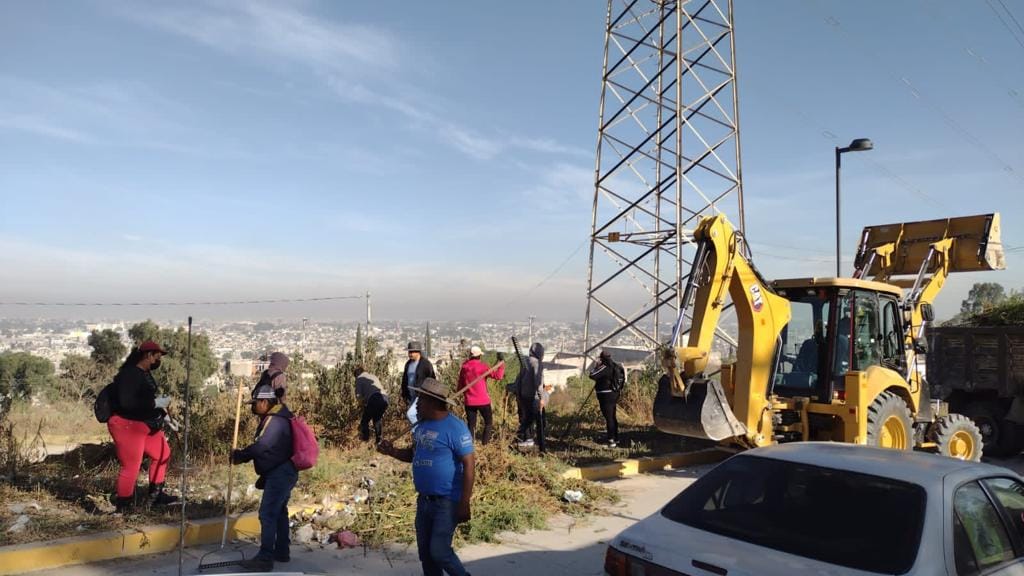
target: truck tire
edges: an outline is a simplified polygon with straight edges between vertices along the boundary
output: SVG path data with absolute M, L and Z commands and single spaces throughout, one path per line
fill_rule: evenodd
M 1010 456 L 1021 451 L 1020 440 L 1020 434 L 1013 423 L 1005 421 L 1006 410 L 996 402 L 986 401 L 978 401 L 968 404 L 961 413 L 971 419 L 980 431 L 984 445 L 984 452 L 990 456 L 1001 457 Z
M 982 435 L 977 425 L 969 418 L 960 414 L 951 414 L 938 419 L 932 427 L 932 439 L 937 445 L 940 454 L 957 459 L 972 461 L 980 461 L 983 451 L 984 444 Z
M 910 410 L 902 398 L 891 392 L 884 392 L 879 394 L 868 408 L 867 419 L 867 445 L 903 450 L 910 450 L 913 446 L 913 430 Z

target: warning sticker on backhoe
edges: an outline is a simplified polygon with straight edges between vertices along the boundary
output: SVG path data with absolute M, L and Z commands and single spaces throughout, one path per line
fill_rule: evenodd
M 752 302 L 754 312 L 759 312 L 763 306 L 763 298 L 762 293 L 760 287 L 756 285 L 751 285 L 750 290 L 752 297 Z

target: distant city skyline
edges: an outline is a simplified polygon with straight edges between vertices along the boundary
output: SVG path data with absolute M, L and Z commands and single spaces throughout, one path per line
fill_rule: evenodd
M 473 7 L 457 3 L 343 3 L 319 0 L 179 3 L 87 0 L 74 3 L 9 2 L 0 4 L 0 226 L 0 301 L 88 302 L 193 301 L 307 298 L 373 293 L 374 323 L 388 319 L 582 320 L 586 303 L 586 271 L 605 9 L 602 3 L 522 1 Z M 1024 247 L 1024 147 L 1017 132 L 1024 123 L 1023 47 L 985 2 L 909 0 L 876 8 L 835 0 L 737 1 L 735 11 L 747 232 L 757 265 L 768 278 L 827 276 L 834 272 L 833 149 L 861 136 L 873 139 L 875 150 L 844 159 L 843 268 L 848 271 L 862 226 L 999 211 L 1006 246 Z M 325 303 L 131 309 L 134 317 L 358 320 L 366 314 L 360 300 Z M 939 317 L 952 317 L 974 282 L 1001 282 L 1008 290 L 1024 288 L 1024 251 L 1008 252 L 1006 272 L 954 275 L 935 304 Z M 0 304 L 0 318 L 105 316 L 124 307 L 24 307 Z M 1024 8 L 1007 2 L 1019 19 Z

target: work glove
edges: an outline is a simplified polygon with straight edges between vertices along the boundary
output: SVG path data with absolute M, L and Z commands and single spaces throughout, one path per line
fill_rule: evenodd
M 171 397 L 167 396 L 162 396 L 155 398 L 154 403 L 156 408 L 161 409 L 166 409 L 171 401 Z
M 231 460 L 232 464 L 240 464 L 244 462 L 244 455 L 241 449 L 234 449 L 231 454 Z

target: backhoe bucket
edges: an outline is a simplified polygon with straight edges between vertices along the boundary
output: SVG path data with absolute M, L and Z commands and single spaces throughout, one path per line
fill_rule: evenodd
M 695 438 L 717 441 L 747 434 L 745 426 L 737 420 L 732 411 L 720 383 L 713 380 L 695 379 L 686 384 L 684 396 L 673 396 L 671 388 L 671 378 L 665 374 L 660 381 L 654 404 L 654 421 L 657 428 L 663 432 Z

